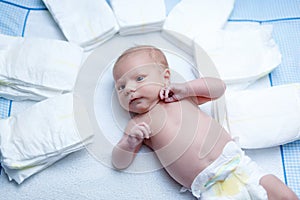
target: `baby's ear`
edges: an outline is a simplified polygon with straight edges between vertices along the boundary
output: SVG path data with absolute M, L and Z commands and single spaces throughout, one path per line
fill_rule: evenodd
M 165 85 L 169 85 L 170 81 L 170 70 L 169 69 L 165 69 L 163 73 L 163 76 Z

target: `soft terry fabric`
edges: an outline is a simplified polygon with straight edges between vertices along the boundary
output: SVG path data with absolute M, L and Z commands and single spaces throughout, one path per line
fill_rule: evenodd
M 66 94 L 57 96 L 38 103 L 19 114 L 2 120 L 0 120 L 0 142 L 1 162 L 3 167 L 10 178 L 20 183 L 26 178 L 51 164 L 57 160 L 70 153 L 78 150 L 84 148 L 84 143 L 86 144 L 90 142 L 93 135 L 88 123 L 86 123 L 84 128 L 78 126 L 78 121 L 75 121 L 74 109 L 73 108 L 74 100 L 72 92 Z M 80 112 L 81 116 L 87 116 L 84 112 Z M 88 122 L 87 118 L 82 119 L 86 122 Z M 75 108 L 83 111 L 80 107 Z M 18 174 L 24 174 L 21 176 Z
M 76 80 L 78 72 L 82 63 L 83 51 L 81 47 L 64 41 L 46 39 L 28 38 L 16 37 L 0 35 L 0 96 L 3 97 L 14 100 L 22 100 L 26 99 L 35 100 L 40 100 L 73 90 Z
M 239 92 L 231 93 L 226 94 L 227 122 L 229 130 L 232 136 L 238 138 L 241 147 L 246 148 L 264 148 L 281 145 L 298 139 L 300 138 L 300 83 L 295 84 L 283 85 L 264 89 L 256 90 L 247 90 Z
M 222 29 L 228 18 L 233 8 L 234 0 L 181 0 L 172 10 L 167 17 L 163 27 L 163 35 L 168 39 L 187 51 L 191 52 L 194 37 L 203 32 L 213 32 L 217 30 Z
M 105 41 L 113 36 L 117 32 L 119 28 L 116 21 L 115 17 L 111 9 L 105 0 L 43 0 L 43 1 L 54 19 L 58 24 L 68 41 L 73 42 L 81 46 L 86 50 L 89 50 L 101 44 Z
M 270 72 L 281 63 L 281 55 L 278 47 L 272 37 L 272 25 L 261 25 L 258 23 L 244 23 L 231 22 L 233 23 L 228 23 L 224 29 L 209 33 L 205 32 L 200 33 L 195 39 L 195 44 L 201 46 L 212 60 L 219 73 L 220 77 L 227 83 L 239 83 L 248 81 L 252 82 L 262 77 Z M 196 51 L 195 56 L 198 56 Z
M 260 178 L 265 175 L 262 171 L 248 156 L 244 155 L 244 152 L 233 142 L 229 142 L 224 148 L 222 154 L 210 165 L 197 176 L 191 185 L 191 189 L 194 196 L 201 199 L 206 200 L 227 200 L 231 199 L 250 200 L 254 199 L 257 200 L 267 200 L 267 194 L 263 187 L 259 185 Z
M 114 12 L 117 20 L 120 27 L 119 31 L 120 35 L 136 34 L 140 34 L 152 31 L 157 31 L 162 29 L 162 26 L 166 17 L 166 11 L 165 4 L 164 0 L 150 0 L 152 1 L 146 0 L 111 0 L 110 2 Z

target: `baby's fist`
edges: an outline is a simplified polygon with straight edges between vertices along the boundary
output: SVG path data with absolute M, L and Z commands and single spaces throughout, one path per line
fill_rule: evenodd
M 161 89 L 160 92 L 159 97 L 160 95 L 160 99 L 167 103 L 172 102 L 178 101 L 186 97 L 187 97 L 187 90 L 186 85 L 182 83 L 177 83 L 179 84 L 172 84 L 169 86 Z
M 147 123 L 143 122 L 136 124 L 130 131 L 130 132 L 128 136 L 128 143 L 129 143 L 131 147 L 135 147 L 143 141 L 143 139 L 149 139 L 151 135 L 151 131 L 149 125 Z

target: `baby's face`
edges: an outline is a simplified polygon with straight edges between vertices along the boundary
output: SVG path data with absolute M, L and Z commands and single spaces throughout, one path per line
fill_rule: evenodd
M 159 100 L 159 92 L 166 82 L 166 76 L 164 75 L 168 70 L 157 64 L 149 57 L 138 54 L 137 55 L 133 55 L 120 61 L 114 71 L 115 85 L 120 103 L 123 108 L 128 111 L 141 114 L 146 112 L 150 110 L 153 106 L 157 104 Z

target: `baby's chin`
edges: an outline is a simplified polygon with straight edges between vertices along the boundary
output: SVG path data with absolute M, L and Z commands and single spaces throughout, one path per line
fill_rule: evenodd
M 144 107 L 140 108 L 136 108 L 132 109 L 133 108 L 126 110 L 131 113 L 135 113 L 135 115 L 139 114 L 143 114 L 148 112 L 149 110 L 150 112 L 150 107 Z
M 125 111 L 129 112 L 130 116 L 135 116 L 136 115 L 145 113 L 149 111 L 150 110 L 144 109 L 140 110 L 142 109 L 129 108 L 127 105 L 127 107 L 123 106 L 122 107 Z
M 134 115 L 147 113 L 149 110 L 148 109 L 144 109 L 142 110 L 128 110 L 128 112 L 133 113 L 134 113 Z
M 148 103 L 146 103 L 143 101 L 139 102 L 135 102 L 131 104 L 124 106 L 123 104 L 122 106 L 125 110 L 131 113 L 135 113 L 135 115 L 139 114 L 143 114 L 149 112 L 157 103 L 158 102 L 154 102 L 150 104 Z

